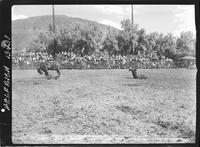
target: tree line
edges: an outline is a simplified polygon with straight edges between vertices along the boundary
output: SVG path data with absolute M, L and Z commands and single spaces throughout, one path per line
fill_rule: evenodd
M 49 54 L 54 56 L 59 53 L 66 52 L 68 56 L 75 54 L 82 57 L 86 55 L 92 55 L 98 53 L 108 54 L 110 56 L 115 56 L 122 55 L 120 56 L 136 55 L 140 57 L 161 59 L 162 58 L 169 58 L 175 60 L 182 56 L 189 55 L 195 56 L 195 48 L 196 40 L 191 31 L 182 32 L 179 37 L 176 37 L 170 33 L 166 34 L 160 33 L 155 32 L 147 34 L 144 29 L 139 29 L 139 25 L 135 24 L 132 26 L 130 19 L 125 19 L 121 21 L 121 30 L 115 31 L 109 27 L 106 34 L 96 25 L 92 24 L 87 26 L 83 26 L 76 24 L 69 28 L 64 28 L 56 31 L 56 34 L 53 34 L 53 29 L 51 24 L 49 24 L 48 31 L 44 33 L 40 33 L 37 39 L 35 39 L 29 47 L 29 52 L 45 51 Z

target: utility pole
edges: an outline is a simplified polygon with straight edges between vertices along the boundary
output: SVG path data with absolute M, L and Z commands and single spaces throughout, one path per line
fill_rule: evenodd
M 53 56 L 56 50 L 56 46 L 55 33 L 55 16 L 54 9 L 54 5 L 52 5 L 52 10 L 53 24 L 53 48 L 54 46 L 53 51 L 54 51 Z
M 133 15 L 133 3 L 131 6 L 131 16 L 132 30 L 132 50 L 134 54 L 135 52 L 134 48 L 134 44 L 133 31 L 134 24 Z
M 55 37 L 55 16 L 54 9 L 54 5 L 52 5 L 52 12 L 53 16 L 52 14 L 53 18 L 53 31 Z

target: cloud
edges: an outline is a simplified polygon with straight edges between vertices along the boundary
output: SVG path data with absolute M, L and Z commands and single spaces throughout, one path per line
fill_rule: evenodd
M 99 11 L 104 14 L 111 15 L 113 15 L 113 17 L 124 18 L 129 18 L 131 15 L 131 5 L 97 5 L 94 7 L 98 10 L 96 11 Z M 137 5 L 137 6 L 134 5 L 133 9 L 133 13 L 136 14 L 138 13 L 138 11 L 142 6 Z
M 26 19 L 27 17 L 28 16 L 22 15 L 20 15 L 12 14 L 12 20 L 22 19 Z
M 110 20 L 109 20 L 103 19 L 105 20 L 99 21 L 99 23 L 107 25 L 109 25 L 116 28 L 121 29 L 121 25 Z
M 100 12 L 102 16 L 106 16 L 100 21 L 99 21 L 100 23 L 112 26 L 116 28 L 121 29 L 121 25 L 120 22 L 124 19 L 131 19 L 131 5 L 96 5 L 95 7 L 96 11 L 99 11 Z M 138 10 L 142 7 L 138 5 L 136 7 L 134 4 L 133 11 L 134 15 L 138 14 Z
M 178 36 L 180 35 L 180 32 L 185 31 L 191 31 L 195 34 L 196 33 L 195 24 L 195 15 L 194 6 L 177 6 L 178 10 L 179 10 L 175 15 L 175 17 L 174 22 L 178 24 L 178 29 L 173 33 Z
M 115 5 L 96 5 L 95 7 L 99 10 L 103 12 L 104 13 L 110 14 L 114 14 L 123 15 L 124 12 L 122 7 Z

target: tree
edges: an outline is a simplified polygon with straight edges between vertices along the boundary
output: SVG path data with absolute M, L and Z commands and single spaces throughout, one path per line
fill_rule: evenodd
M 119 52 L 121 56 L 128 55 L 130 51 L 130 47 L 128 43 L 126 42 L 128 41 L 124 39 L 126 38 L 123 38 L 122 34 L 119 34 L 116 38 L 116 39 L 118 43 L 118 51 L 119 49 L 118 53 Z
M 45 33 L 47 34 L 43 33 L 40 33 L 36 39 L 30 44 L 28 48 L 29 48 L 28 51 L 29 52 L 37 52 L 46 51 L 49 41 L 48 38 L 49 38 L 49 34 Z
M 84 56 L 85 55 L 91 55 L 95 50 L 96 41 L 95 40 L 92 36 L 91 32 L 87 30 L 78 30 L 80 31 L 76 34 L 79 35 L 75 41 L 74 44 L 74 50 L 73 52 L 78 55 Z
M 138 26 L 136 25 L 133 26 L 133 32 L 132 29 L 132 25 L 130 19 L 125 19 L 121 21 L 121 24 L 122 30 L 118 37 L 117 36 L 118 40 L 120 47 L 119 47 L 121 51 L 121 53 L 125 55 L 130 54 L 135 54 L 136 56 L 137 52 L 136 48 L 137 44 L 138 36 L 137 32 Z M 121 41 L 123 42 L 120 42 Z
M 113 34 L 108 33 L 108 34 L 103 43 L 102 42 L 103 46 L 101 51 L 105 52 L 109 54 L 109 56 L 115 55 L 116 56 L 118 54 L 119 50 L 118 46 L 118 42 Z
M 58 42 L 57 38 L 52 38 L 54 39 L 49 40 L 46 50 L 48 54 L 52 55 L 54 58 L 59 52 L 59 48 L 61 47 L 58 46 Z
M 68 56 L 68 53 L 70 57 L 72 53 L 74 48 L 74 42 L 75 38 L 73 38 L 74 35 L 72 34 L 74 33 L 67 30 L 62 30 L 61 28 L 60 33 L 58 39 L 59 52 L 66 52 Z
M 143 56 L 147 50 L 147 45 L 148 39 L 147 41 L 147 36 L 144 29 L 141 29 L 137 31 L 138 38 L 137 42 L 138 42 L 136 47 L 135 48 L 135 49 L 138 54 L 138 55 Z
M 162 49 L 161 51 L 162 55 L 163 55 L 168 58 L 173 59 L 175 60 L 176 56 L 176 39 L 172 34 L 168 33 L 168 34 L 164 36 L 162 40 L 163 40 L 162 43 Z
M 168 58 L 173 59 L 175 58 L 176 50 L 176 39 L 173 35 L 169 33 L 165 35 L 161 33 L 154 32 L 147 35 L 147 39 L 148 41 L 146 42 L 147 46 L 146 45 L 147 51 L 147 56 L 150 58 L 156 58 L 160 59 L 164 56 Z
M 156 32 L 152 32 L 154 33 L 151 33 L 146 36 L 147 38 L 146 55 L 148 58 L 153 58 L 153 56 L 158 56 L 156 55 L 157 53 L 157 44 L 156 44 L 159 34 Z
M 48 29 L 48 31 L 44 33 L 40 33 L 37 38 L 32 42 L 34 43 L 31 43 L 29 47 L 29 51 L 31 52 L 35 51 L 33 52 L 43 51 L 54 56 L 59 52 L 58 39 L 58 37 L 55 38 L 53 37 L 52 26 L 53 25 L 49 24 Z
M 193 33 L 190 31 L 186 31 L 188 32 L 181 32 L 180 36 L 177 40 L 177 50 L 182 53 L 191 54 L 195 54 L 195 40 L 193 36 Z

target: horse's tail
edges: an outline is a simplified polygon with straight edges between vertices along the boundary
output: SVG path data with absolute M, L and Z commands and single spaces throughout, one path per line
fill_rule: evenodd
M 38 68 L 37 70 L 40 75 L 44 74 L 43 73 L 41 69 L 42 68 Z

